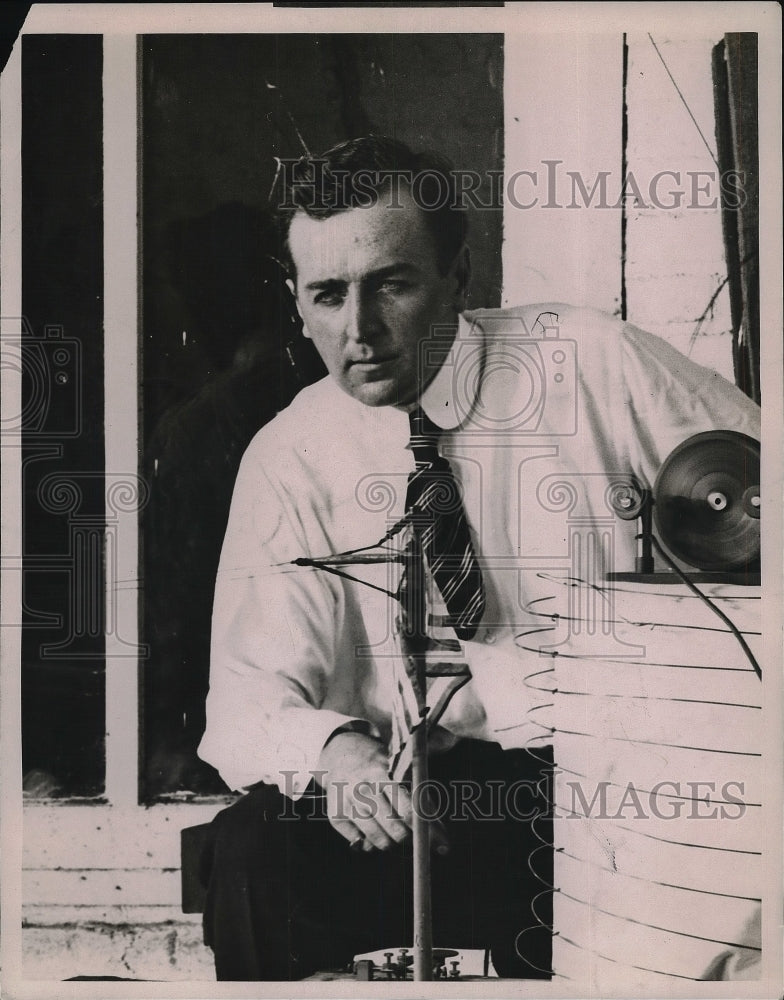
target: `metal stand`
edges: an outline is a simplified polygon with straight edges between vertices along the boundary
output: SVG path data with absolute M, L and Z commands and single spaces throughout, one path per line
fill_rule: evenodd
M 433 955 L 430 868 L 430 851 L 428 821 L 422 816 L 421 809 L 413 811 L 413 859 L 414 871 L 413 894 L 414 918 L 414 955 L 413 972 L 415 981 L 431 981 L 433 977 Z M 426 725 L 422 724 L 416 732 L 412 771 L 412 789 L 422 788 L 428 777 L 427 735 Z
M 427 712 L 426 698 L 427 694 L 425 653 L 429 642 L 426 630 L 426 585 L 423 552 L 415 531 L 405 551 L 404 564 L 407 584 L 402 595 L 403 628 L 402 633 L 404 653 L 412 662 L 422 698 L 420 709 L 420 721 L 414 732 L 412 768 L 412 799 L 414 803 L 412 828 L 413 836 L 413 882 L 414 938 L 413 975 L 415 981 L 433 981 L 433 955 L 429 826 L 421 808 L 416 808 L 418 789 L 424 788 L 428 778 L 428 740 L 426 720 Z
M 635 559 L 635 572 L 639 574 L 648 574 L 654 572 L 654 563 L 652 545 L 653 517 L 653 501 L 650 492 L 646 490 L 643 492 L 639 517 L 638 553 Z
M 449 644 L 447 640 L 434 641 L 428 633 L 427 581 L 424 556 L 417 530 L 413 530 L 403 553 L 373 553 L 360 549 L 319 558 L 301 557 L 292 561 L 292 565 L 311 566 L 346 576 L 335 567 L 395 561 L 404 565 L 398 593 L 387 592 L 400 603 L 399 634 L 407 675 L 416 698 L 418 721 L 409 731 L 411 737 L 405 747 L 410 749 L 410 759 L 405 756 L 398 760 L 401 775 L 408 774 L 409 759 L 412 788 L 413 880 L 414 939 L 413 976 L 415 981 L 431 981 L 437 978 L 447 978 L 444 965 L 444 955 L 457 953 L 441 950 L 434 955 L 432 930 L 430 832 L 428 820 L 417 807 L 417 799 L 428 780 L 428 722 L 437 723 L 453 694 L 472 678 L 467 664 L 457 664 L 449 660 L 450 655 L 460 651 L 460 643 Z M 427 677 L 452 678 L 452 687 L 439 695 L 432 707 L 427 704 Z M 377 545 L 382 544 L 402 529 L 406 521 L 400 521 Z M 427 653 L 442 654 L 446 662 L 429 662 Z M 398 965 L 404 977 L 408 962 L 404 957 Z M 389 959 L 381 969 L 389 975 L 393 967 Z M 454 963 L 449 978 L 458 978 L 459 974 Z

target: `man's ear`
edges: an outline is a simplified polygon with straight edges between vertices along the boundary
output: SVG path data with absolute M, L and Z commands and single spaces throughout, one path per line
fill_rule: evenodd
M 302 313 L 300 308 L 296 291 L 296 286 L 293 280 L 288 277 L 285 282 L 292 296 L 298 314 L 303 323 L 302 333 L 306 338 L 311 339 L 310 335 L 307 330 Z
M 467 305 L 468 291 L 470 283 L 471 269 L 470 248 L 464 243 L 453 262 L 451 269 L 451 274 L 455 282 L 455 304 L 458 312 L 463 312 Z

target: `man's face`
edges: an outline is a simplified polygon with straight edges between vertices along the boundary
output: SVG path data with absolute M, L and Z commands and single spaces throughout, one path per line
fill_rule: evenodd
M 439 273 L 434 245 L 423 215 L 405 190 L 393 208 L 382 195 L 373 207 L 351 209 L 319 221 L 299 212 L 292 221 L 289 233 L 289 247 L 296 270 L 296 298 L 307 336 L 312 339 L 329 372 L 345 392 L 369 406 L 406 406 L 414 402 L 436 371 L 421 371 L 421 343 L 431 336 L 432 326 L 454 326 L 463 305 L 468 252 L 459 254 L 446 276 Z

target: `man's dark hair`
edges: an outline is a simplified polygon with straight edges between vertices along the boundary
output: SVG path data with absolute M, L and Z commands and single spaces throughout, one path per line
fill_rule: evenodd
M 453 164 L 448 159 L 432 152 L 415 153 L 404 143 L 388 137 L 372 135 L 341 142 L 318 157 L 305 157 L 287 166 L 284 204 L 280 208 L 283 236 L 283 262 L 293 277 L 295 271 L 288 243 L 290 222 L 298 211 L 304 211 L 310 218 L 323 219 L 353 208 L 372 206 L 382 198 L 388 199 L 391 206 L 396 203 L 400 186 L 407 189 L 422 212 L 434 242 L 439 270 L 445 275 L 465 240 L 467 232 L 467 211 L 458 201 Z

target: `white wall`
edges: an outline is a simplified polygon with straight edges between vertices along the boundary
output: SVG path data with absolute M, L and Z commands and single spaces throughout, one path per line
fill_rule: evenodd
M 591 35 L 537 35 L 522 33 L 508 36 L 505 53 L 505 135 L 504 305 L 541 301 L 567 301 L 621 314 L 621 235 L 623 75 L 623 37 L 620 32 Z M 638 325 L 664 337 L 681 350 L 732 379 L 729 298 L 726 286 L 719 294 L 692 343 L 698 320 L 726 275 L 716 165 L 646 33 L 628 34 L 627 106 L 628 110 L 627 176 L 632 173 L 644 200 L 637 203 L 633 180 L 626 185 L 626 275 L 627 317 Z M 702 35 L 687 38 L 653 37 L 711 149 L 715 152 L 711 49 L 721 37 Z M 662 176 L 650 198 L 651 180 L 661 171 L 674 171 L 678 179 Z M 606 187 L 593 190 L 603 171 Z M 521 170 L 537 176 L 516 176 Z
M 622 35 L 545 36 L 522 33 L 508 35 L 505 55 L 506 149 L 507 179 L 520 169 L 536 172 L 536 179 L 521 176 L 513 193 L 522 204 L 539 199 L 531 209 L 508 204 L 505 221 L 504 264 L 506 304 L 547 300 L 577 301 L 617 314 L 621 305 L 621 211 L 614 208 L 585 207 L 578 190 L 575 208 L 570 172 L 578 173 L 589 189 L 601 172 L 608 172 L 608 200 L 614 204 L 621 184 Z M 123 779 L 125 812 L 109 806 L 29 807 L 24 842 L 25 957 L 27 974 L 42 979 L 82 974 L 175 979 L 209 979 L 213 975 L 208 953 L 201 947 L 199 920 L 179 913 L 179 828 L 211 817 L 218 806 L 132 807 L 130 785 Z M 653 208 L 630 211 L 628 229 L 628 317 L 685 349 L 698 318 L 724 272 L 719 209 L 671 211 Z M 634 172 L 712 169 L 712 162 L 647 37 L 629 38 L 629 166 Z M 712 141 L 710 49 L 714 39 L 683 41 L 661 38 L 659 44 L 707 136 Z M 726 290 L 694 347 L 693 355 L 728 372 L 730 360 Z M 546 160 L 556 160 L 557 185 L 549 187 Z M 135 726 L 135 707 L 127 714 Z
M 692 342 L 697 324 L 726 275 L 719 200 L 718 169 L 699 131 L 715 155 L 716 151 L 710 51 L 722 36 L 684 39 L 651 34 L 697 123 L 690 116 L 647 34 L 629 35 L 628 105 L 629 117 L 628 167 L 647 195 L 650 181 L 658 172 L 668 170 L 680 175 L 680 182 L 671 177 L 662 177 L 658 200 L 665 205 L 679 200 L 668 192 L 680 192 L 681 208 L 658 208 L 648 197 L 646 209 L 630 207 L 627 234 L 627 314 L 638 325 L 662 336 L 698 362 L 714 368 L 733 380 L 729 289 L 725 284 Z
M 572 181 L 567 172 L 577 172 L 589 187 L 600 171 L 610 171 L 617 184 L 621 165 L 622 39 L 619 34 L 587 35 L 538 35 L 520 32 L 505 38 L 505 165 L 507 186 L 517 171 L 531 171 L 537 178 L 519 177 L 512 192 L 520 206 L 539 200 L 530 208 L 519 207 L 507 198 L 504 222 L 504 305 L 543 301 L 563 301 L 592 306 L 613 313 L 620 306 L 620 211 L 566 206 L 572 203 Z M 563 162 L 547 166 L 546 160 Z M 555 186 L 548 181 L 554 173 Z

